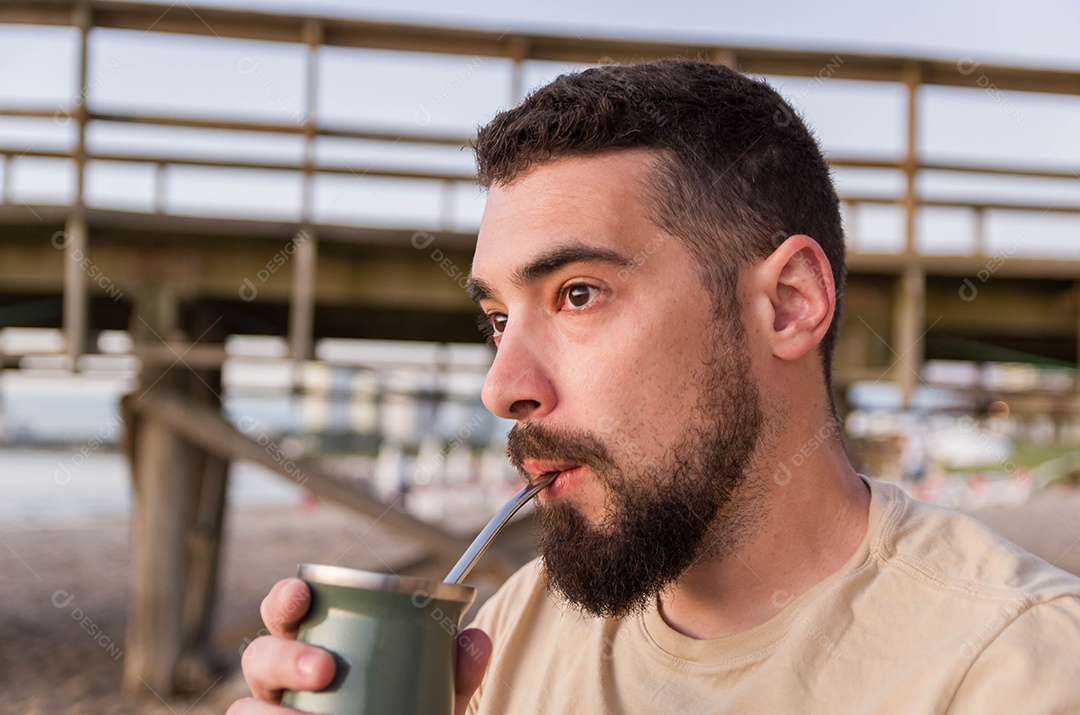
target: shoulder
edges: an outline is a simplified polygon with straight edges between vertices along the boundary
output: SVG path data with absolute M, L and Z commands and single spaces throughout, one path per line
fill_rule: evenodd
M 951 654 L 949 661 L 958 668 L 956 685 L 947 713 L 962 715 L 991 712 L 1080 713 L 1080 579 L 1031 554 L 971 516 L 916 501 L 891 484 L 870 481 L 878 523 L 870 541 L 870 558 L 877 563 L 876 573 L 891 594 L 902 594 L 907 605 L 932 624 Z
M 954 696 L 948 712 L 954 715 L 972 715 L 990 712 L 1023 712 L 1037 715 L 1080 712 L 1080 654 L 1076 639 L 1080 634 L 1080 596 L 1062 596 L 1011 611 L 1004 608 L 996 622 L 988 622 L 980 629 L 971 633 L 960 650 L 960 656 L 970 662 L 969 666 Z
M 1024 608 L 1063 597 L 1080 596 L 1080 578 L 1055 567 L 1021 548 L 971 516 L 917 501 L 908 496 L 896 485 L 871 481 L 871 487 L 881 512 L 878 533 L 871 543 L 872 556 L 884 564 L 904 571 L 931 587 L 977 598 L 1000 599 L 1022 603 Z

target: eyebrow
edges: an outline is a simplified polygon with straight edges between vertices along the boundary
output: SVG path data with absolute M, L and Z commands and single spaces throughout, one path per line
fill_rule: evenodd
M 631 260 L 614 250 L 581 244 L 571 244 L 557 247 L 538 256 L 517 270 L 511 278 L 514 285 L 524 287 L 572 263 L 603 263 L 626 269 L 632 265 Z M 467 291 L 474 302 L 478 304 L 483 300 L 491 298 L 495 292 L 481 279 L 470 275 L 467 284 Z

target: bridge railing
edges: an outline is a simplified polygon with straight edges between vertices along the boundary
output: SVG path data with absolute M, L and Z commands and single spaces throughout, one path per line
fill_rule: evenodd
M 151 194 L 154 198 L 151 213 L 168 215 L 168 171 L 174 167 L 288 172 L 300 178 L 300 196 L 313 197 L 315 181 L 322 176 L 355 176 L 391 178 L 439 184 L 439 215 L 434 225 L 416 225 L 417 229 L 454 230 L 457 213 L 455 185 L 475 185 L 475 173 L 391 166 L 356 168 L 328 163 L 199 158 L 176 153 L 105 152 L 48 150 L 0 144 L 0 159 L 8 177 L 13 164 L 22 159 L 56 159 L 70 162 L 77 173 L 84 173 L 89 162 L 152 165 L 155 169 Z M 1080 216 L 1080 200 L 1069 201 L 1051 200 L 1035 201 L 933 197 L 918 193 L 913 198 L 915 211 L 928 207 L 970 210 L 973 219 L 972 255 L 986 254 L 985 226 L 988 212 L 1003 211 Z M 303 133 L 297 126 L 283 123 L 227 121 L 88 111 L 85 122 L 206 129 L 224 132 L 255 132 L 288 136 Z M 932 161 L 918 161 L 910 168 L 916 178 L 931 172 L 954 173 L 983 176 L 1072 181 L 1080 178 L 1070 170 L 1035 166 L 1015 166 Z M 317 127 L 312 131 L 315 137 L 458 147 L 468 146 L 469 138 L 464 136 Z M 858 234 L 858 209 L 869 205 L 905 207 L 909 199 L 904 194 L 885 193 L 845 193 L 840 197 L 847 210 L 848 235 Z M 894 158 L 877 158 L 835 153 L 828 158 L 832 166 L 844 169 L 907 172 L 904 161 Z M 0 108 L 0 117 L 54 119 L 55 110 Z M 0 206 L 17 206 L 23 203 L 15 200 L 9 177 L 0 188 Z M 294 221 L 315 215 L 314 207 L 301 205 Z M 859 245 L 853 245 L 851 250 L 859 252 Z M 76 200 L 59 205 L 76 205 Z
M 0 22 L 73 27 L 78 31 L 76 99 L 59 107 L 0 106 L 0 117 L 56 121 L 72 129 L 70 146 L 60 150 L 0 142 L 5 178 L 0 204 L 21 204 L 11 188 L 11 167 L 24 159 L 65 160 L 74 171 L 74 188 L 68 204 L 74 209 L 87 206 L 88 164 L 154 166 L 149 213 L 170 214 L 170 175 L 177 169 L 263 171 L 298 177 L 295 221 L 305 226 L 324 223 L 316 203 L 316 184 L 332 177 L 398 179 L 431 189 L 437 210 L 412 221 L 410 228 L 474 231 L 475 224 L 461 218 L 459 187 L 473 182 L 472 172 L 404 165 L 393 162 L 357 169 L 322 155 L 325 140 L 417 147 L 465 147 L 468 133 L 430 131 L 422 120 L 379 127 L 335 126 L 322 116 L 320 92 L 326 71 L 322 59 L 327 48 L 365 49 L 395 57 L 407 54 L 500 59 L 507 70 L 495 90 L 514 102 L 524 94 L 535 66 L 580 66 L 673 55 L 706 57 L 755 75 L 808 79 L 813 91 L 833 79 L 899 86 L 903 95 L 903 144 L 893 157 L 839 152 L 830 157 L 834 167 L 851 173 L 889 171 L 899 178 L 900 190 L 881 192 L 848 191 L 843 197 L 851 236 L 858 238 L 864 208 L 889 205 L 898 209 L 902 237 L 896 251 L 911 256 L 923 253 L 916 238 L 919 215 L 925 209 L 957 209 L 970 212 L 973 236 L 966 253 L 975 257 L 987 252 L 986 224 L 998 211 L 1080 216 L 1080 198 L 1061 191 L 1043 200 L 1024 201 L 950 196 L 919 188 L 924 177 L 945 174 L 1069 182 L 1079 177 L 1066 164 L 1047 166 L 954 162 L 928 157 L 918 148 L 927 121 L 919 116 L 927 104 L 922 90 L 928 87 L 964 88 L 974 93 L 1026 92 L 1080 96 L 1080 72 L 983 65 L 968 58 L 952 61 L 846 52 L 842 54 L 702 44 L 572 37 L 513 31 L 503 32 L 414 26 L 357 20 L 209 8 L 178 8 L 146 3 L 118 3 L 107 0 L 13 0 L 0 9 Z M 139 111 L 119 111 L 96 100 L 89 58 L 95 32 L 102 29 L 217 37 L 223 41 L 262 40 L 301 50 L 301 67 L 296 116 L 289 121 L 250 121 L 208 116 L 179 116 Z M 300 157 L 293 161 L 236 160 L 166 151 L 97 151 L 86 138 L 93 127 L 126 127 L 212 130 L 228 137 L 246 133 L 301 141 Z M 877 252 L 855 239 L 852 250 Z M 357 218 L 359 224 L 378 219 Z

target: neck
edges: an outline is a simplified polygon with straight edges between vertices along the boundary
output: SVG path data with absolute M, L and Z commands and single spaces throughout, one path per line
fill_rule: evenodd
M 699 639 L 717 638 L 745 631 L 772 619 L 786 604 L 841 568 L 855 552 L 868 530 L 869 490 L 855 472 L 839 444 L 833 419 L 817 422 L 821 429 L 801 430 L 768 449 L 771 459 L 760 459 L 747 476 L 748 492 L 761 495 L 754 507 L 755 526 L 734 545 L 702 559 L 660 596 L 660 612 L 667 623 L 680 633 Z

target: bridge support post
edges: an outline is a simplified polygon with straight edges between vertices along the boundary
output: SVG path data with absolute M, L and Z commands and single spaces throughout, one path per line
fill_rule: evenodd
M 131 601 L 126 638 L 123 687 L 128 696 L 165 698 L 175 693 L 198 691 L 211 685 L 216 668 L 210 649 L 211 612 L 216 590 L 226 495 L 228 463 L 178 435 L 170 426 L 138 409 L 138 401 L 154 391 L 176 391 L 200 403 L 220 410 L 220 368 L 195 368 L 184 361 L 184 349 L 177 344 L 173 360 L 160 361 L 144 356 L 138 389 L 125 397 L 123 405 L 135 499 L 131 530 L 132 568 Z M 159 354 L 164 340 L 170 346 L 183 317 L 174 291 L 160 285 L 141 288 L 136 297 L 132 334 L 145 356 Z M 206 318 L 196 315 L 186 322 L 191 339 L 207 340 Z
M 312 358 L 315 308 L 315 292 L 318 246 L 317 239 L 312 229 L 309 227 L 301 230 L 293 240 L 295 254 L 293 261 L 292 291 L 290 297 L 288 335 L 289 353 L 293 363 L 293 383 L 294 389 L 302 384 L 304 364 Z
M 903 408 L 909 408 L 916 388 L 920 380 L 925 353 L 924 349 L 926 276 L 920 265 L 908 264 L 899 278 L 895 299 L 893 336 L 894 356 L 893 373 L 895 381 L 900 386 Z
M 63 324 L 67 355 L 70 369 L 74 371 L 78 370 L 78 361 L 87 350 L 88 320 L 87 274 L 83 267 L 88 251 L 88 227 L 85 217 L 79 212 L 69 217 L 66 223 L 63 240 L 64 256 Z

